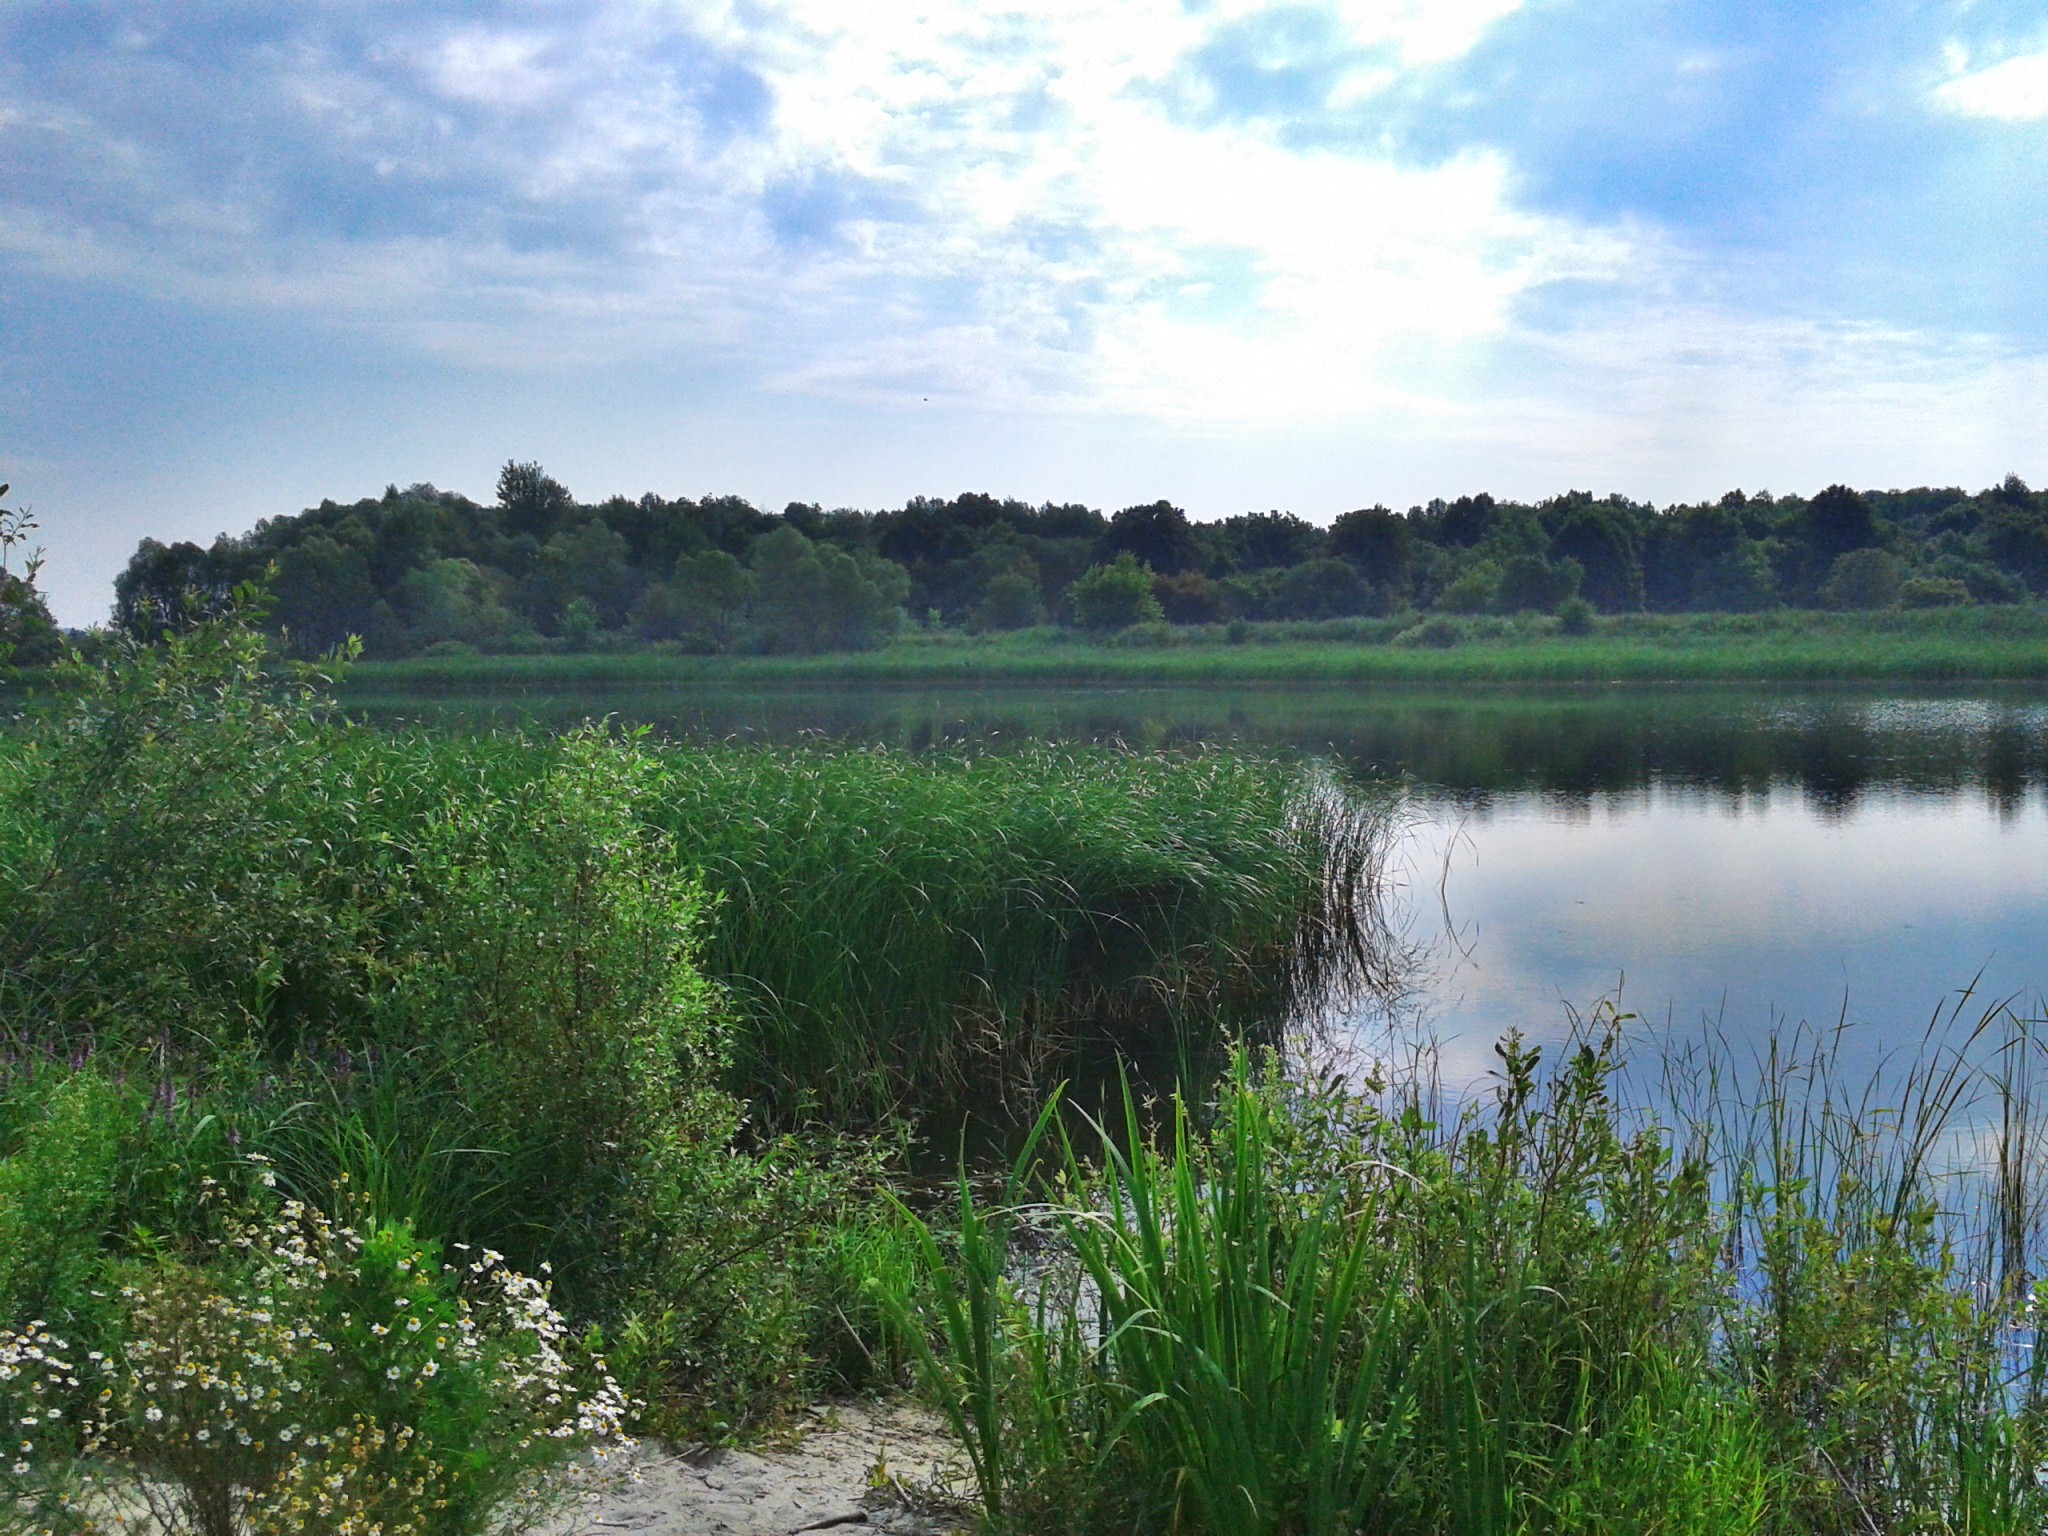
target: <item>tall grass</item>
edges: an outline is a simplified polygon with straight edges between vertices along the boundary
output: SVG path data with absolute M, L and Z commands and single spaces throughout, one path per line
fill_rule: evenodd
M 1219 1059 L 1236 1030 L 1277 1025 L 1326 990 L 1379 964 L 1383 937 L 1372 925 L 1392 804 L 1364 801 L 1305 766 L 1247 754 L 1024 747 L 995 753 L 915 756 L 885 749 L 659 748 L 660 778 L 648 810 L 719 901 L 703 964 L 729 988 L 750 1026 L 741 1043 L 743 1066 L 777 1102 L 849 1110 L 1011 1096 L 1029 1105 L 1080 1056 L 1130 1056 L 1166 1070 Z
M 2035 1348 L 2041 1164 L 2015 1130 L 2039 1039 L 1997 1014 L 1973 1044 L 1934 1048 L 1881 1100 L 1836 1079 L 1826 1041 L 1766 1060 L 1746 1082 L 1716 1066 L 1705 1094 L 1652 1111 L 1620 1100 L 1621 1038 L 1612 1028 L 1581 1040 L 1552 1067 L 1510 1038 L 1489 1101 L 1451 1116 L 1413 1084 L 1356 1091 L 1238 1067 L 1203 1121 L 1181 1104 L 1150 1141 L 1140 1112 L 1012 1186 L 995 1208 L 963 1184 L 956 1251 L 912 1216 L 934 1278 L 921 1290 L 898 1280 L 898 1315 L 925 1340 L 923 1383 L 972 1433 L 986 1526 L 1005 1531 L 1204 1531 L 1218 1536 L 1633 1531 L 1724 1533 L 2038 1532 L 2048 1520 L 2048 1375 Z M 1048 1238 L 1027 1262 L 1008 1238 L 1028 1225 Z

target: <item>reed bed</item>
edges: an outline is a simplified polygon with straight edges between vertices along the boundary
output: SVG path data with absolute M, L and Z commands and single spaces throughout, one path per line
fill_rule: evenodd
M 1212 1072 L 1240 1031 L 1272 1031 L 1333 989 L 1373 976 L 1381 963 L 1380 882 L 1397 803 L 1366 798 L 1310 765 L 1242 753 L 1022 746 L 993 752 L 914 756 L 887 749 L 662 748 L 649 811 L 719 903 L 702 959 L 750 1023 L 742 1042 L 742 1065 L 776 1104 L 820 1106 L 838 1115 L 959 1101 L 1021 1101 L 1025 1121 L 1049 1084 L 1081 1060 L 1139 1059 L 1167 1073 L 1205 1063 Z

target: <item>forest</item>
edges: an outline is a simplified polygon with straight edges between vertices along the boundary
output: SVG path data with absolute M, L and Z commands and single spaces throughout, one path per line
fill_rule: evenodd
M 148 615 L 188 623 L 221 610 L 238 584 L 269 575 L 274 625 L 291 651 L 316 655 L 357 634 L 371 657 L 598 650 L 647 645 L 693 653 L 801 654 L 872 649 L 907 628 L 988 633 L 1055 625 L 1108 633 L 1138 624 L 1209 625 L 1410 614 L 1752 613 L 1776 608 L 1870 610 L 2018 603 L 2048 590 L 2048 496 L 2010 475 L 1997 487 L 1860 491 L 1836 484 L 1808 498 L 1731 491 L 1716 501 L 1667 507 L 1574 491 L 1531 505 L 1475 494 L 1395 511 L 1381 505 L 1344 512 L 1326 527 L 1280 510 L 1199 522 L 1165 500 L 1115 511 L 966 494 L 874 512 L 793 503 L 776 515 L 737 497 L 612 499 L 585 504 L 536 463 L 506 464 L 490 506 L 423 483 L 346 505 L 331 501 L 203 546 L 144 539 L 116 584 L 114 624 L 131 630 Z

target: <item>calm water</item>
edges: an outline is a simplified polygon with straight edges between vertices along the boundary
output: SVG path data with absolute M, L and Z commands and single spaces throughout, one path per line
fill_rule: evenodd
M 1420 962 L 1398 1024 L 1439 1041 L 1446 1083 L 1473 1082 L 1491 1064 L 1490 1042 L 1510 1025 L 1542 1040 L 1561 1036 L 1571 1015 L 1607 999 L 1683 1037 L 1710 1025 L 1741 1045 L 1797 1022 L 1856 1022 L 1855 1053 L 1869 1059 L 1913 1041 L 1964 989 L 2038 1013 L 2048 982 L 2048 691 L 1893 692 L 1684 689 L 1511 690 L 1455 693 L 1378 689 L 808 689 L 746 694 L 700 689 L 378 701 L 374 714 L 565 723 L 607 713 L 683 735 L 785 740 L 811 733 L 918 747 L 1006 738 L 1121 739 L 1137 745 L 1237 739 L 1325 754 L 1356 779 L 1404 782 L 1415 817 L 1402 849 L 1402 921 Z

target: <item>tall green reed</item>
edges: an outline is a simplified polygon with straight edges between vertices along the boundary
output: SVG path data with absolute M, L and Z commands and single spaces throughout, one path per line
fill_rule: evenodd
M 1882 1097 L 1847 1078 L 1830 1042 L 1793 1041 L 1744 1080 L 1719 1065 L 1706 1099 L 1652 1106 L 1620 1095 L 1623 1035 L 1611 1019 L 1547 1064 L 1524 1042 L 1504 1040 L 1492 1094 L 1457 1110 L 1413 1084 L 1339 1087 L 1236 1069 L 1200 1137 L 1179 1106 L 1153 1141 L 1136 1112 L 1084 1162 L 1071 1148 L 1034 1190 L 1053 1251 L 1028 1266 L 988 1244 L 1013 1227 L 981 1211 L 976 1259 L 993 1318 L 971 1358 L 931 1334 L 939 1387 L 977 1395 L 981 1442 L 1008 1450 L 976 1467 L 1000 1482 L 988 1511 L 992 1527 L 1316 1533 L 1646 1530 L 1700 1532 L 2036 1532 L 2048 1518 L 2043 1372 L 2034 1338 L 2033 1263 L 2008 1264 L 2017 1059 L 2034 1037 L 2009 1018 L 1927 1053 Z M 936 1237 L 927 1261 L 952 1264 Z
M 1284 1018 L 1321 988 L 1376 965 L 1375 894 L 1395 816 L 1391 804 L 1362 801 L 1306 767 L 1248 754 L 1039 747 L 921 756 L 881 749 L 778 749 L 664 747 L 662 785 L 651 813 L 720 903 L 703 956 L 750 1024 L 740 1043 L 742 1070 L 777 1103 L 845 1114 L 1009 1098 L 1023 1122 L 1047 1085 L 1090 1052 L 1104 1064 L 1120 1053 L 1163 1070 L 1220 1063 L 1233 1032 Z

